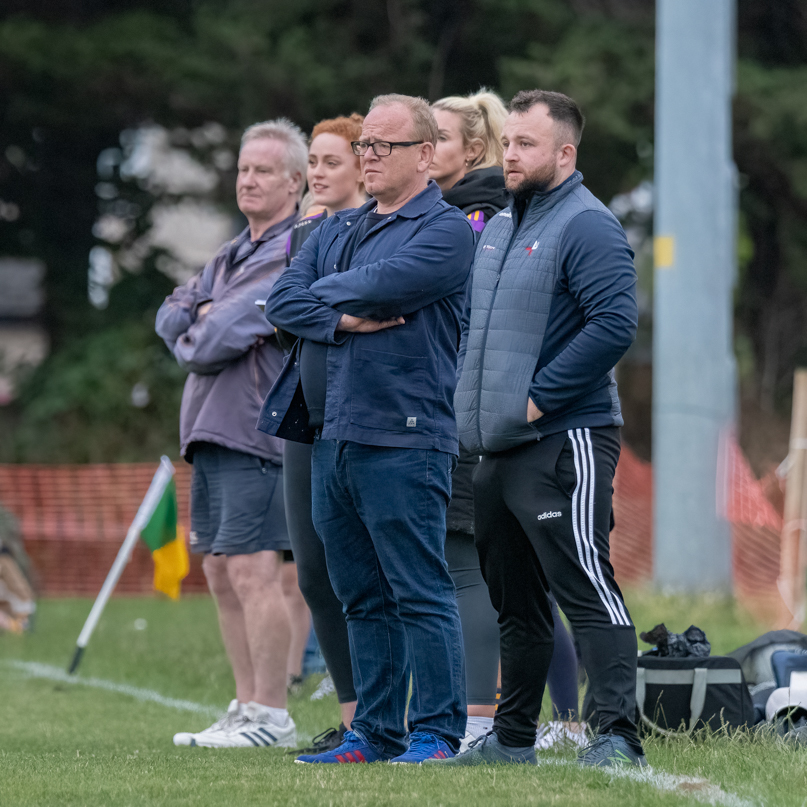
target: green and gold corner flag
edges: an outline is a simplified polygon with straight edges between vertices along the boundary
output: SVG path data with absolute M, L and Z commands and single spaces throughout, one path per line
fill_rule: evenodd
M 151 551 L 155 566 L 154 581 L 154 588 L 164 593 L 173 599 L 179 599 L 182 579 L 186 577 L 189 571 L 189 561 L 183 531 L 177 521 L 178 509 L 175 480 L 171 479 L 147 525 L 140 531 L 140 536 Z

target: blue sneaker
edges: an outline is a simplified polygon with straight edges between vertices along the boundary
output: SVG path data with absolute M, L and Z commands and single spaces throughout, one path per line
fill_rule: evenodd
M 306 764 L 331 764 L 370 763 L 385 759 L 383 755 L 378 752 L 356 733 L 352 731 L 345 731 L 343 743 L 335 749 L 312 755 L 300 755 L 295 759 L 295 763 Z
M 405 753 L 390 760 L 391 764 L 420 764 L 426 760 L 441 760 L 454 757 L 454 753 L 440 736 L 424 732 L 416 732 L 410 735 L 410 747 Z

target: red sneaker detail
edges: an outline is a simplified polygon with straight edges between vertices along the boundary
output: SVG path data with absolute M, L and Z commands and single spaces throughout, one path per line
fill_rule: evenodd
M 344 755 L 339 754 L 335 756 L 339 763 L 346 763 L 347 761 Z
M 358 758 L 358 762 L 362 763 L 366 763 L 366 759 L 364 756 L 361 751 L 358 750 L 352 753 Z

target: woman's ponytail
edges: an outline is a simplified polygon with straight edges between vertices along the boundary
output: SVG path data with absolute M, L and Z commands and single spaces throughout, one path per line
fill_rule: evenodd
M 508 112 L 499 96 L 486 88 L 481 88 L 477 93 L 467 96 L 452 96 L 439 100 L 432 105 L 433 109 L 440 109 L 460 115 L 462 122 L 461 128 L 464 144 L 467 146 L 476 141 L 481 143 L 483 147 L 482 152 L 470 169 L 485 168 L 502 165 L 503 153 L 501 142 L 501 131 Z

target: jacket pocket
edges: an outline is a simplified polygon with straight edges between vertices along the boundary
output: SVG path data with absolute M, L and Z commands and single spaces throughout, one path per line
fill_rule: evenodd
M 356 349 L 352 369 L 352 391 L 350 409 L 350 423 L 364 427 L 402 433 L 422 433 L 427 424 L 427 379 L 428 357 L 416 357 L 364 349 Z

